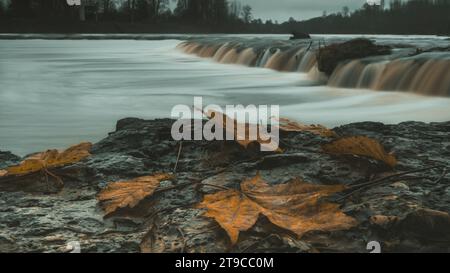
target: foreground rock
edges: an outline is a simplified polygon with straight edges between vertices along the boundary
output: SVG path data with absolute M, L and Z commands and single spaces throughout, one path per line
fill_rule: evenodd
M 290 132 L 282 135 L 284 154 L 263 154 L 252 148 L 245 150 L 233 142 L 183 141 L 176 171 L 177 180 L 163 182 L 162 188 L 187 184 L 173 190 L 160 192 L 142 202 L 134 209 L 123 209 L 106 219 L 97 202 L 96 195 L 108 182 L 134 178 L 158 172 L 173 172 L 181 145 L 170 138 L 171 120 L 155 120 L 125 119 L 118 122 L 116 130 L 93 147 L 91 157 L 76 164 L 57 170 L 64 178 L 64 188 L 57 194 L 17 191 L 0 191 L 0 252 L 64 252 L 68 242 L 79 241 L 82 252 L 338 252 L 367 252 L 366 246 L 369 241 L 379 241 L 384 252 L 449 252 L 450 232 L 450 176 L 440 168 L 424 171 L 385 184 L 375 185 L 359 193 L 344 199 L 336 197 L 344 212 L 358 220 L 359 224 L 350 230 L 334 232 L 310 232 L 300 239 L 261 218 L 251 230 L 242 233 L 237 244 L 232 247 L 226 234 L 214 220 L 202 216 L 203 211 L 193 206 L 202 200 L 204 194 L 219 191 L 204 184 L 211 184 L 235 189 L 243 179 L 253 177 L 258 171 L 266 181 L 277 185 L 297 176 L 316 184 L 359 184 L 381 176 L 433 166 L 449 164 L 450 160 L 450 122 L 429 124 L 412 122 L 390 125 L 369 122 L 345 125 L 334 129 L 340 135 L 364 135 L 377 139 L 389 150 L 395 153 L 399 161 L 395 170 L 389 170 L 370 161 L 359 158 L 331 156 L 320 152 L 320 144 L 328 142 L 328 139 L 310 133 Z

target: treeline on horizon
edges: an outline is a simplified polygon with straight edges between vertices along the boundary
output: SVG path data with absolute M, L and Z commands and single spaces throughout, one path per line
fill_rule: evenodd
M 7 20 L 31 20 L 38 22 L 81 23 L 79 22 L 92 23 L 112 22 L 122 25 L 126 24 L 146 25 L 150 27 L 158 26 L 163 31 L 168 25 L 175 26 L 189 25 L 205 30 L 215 31 L 225 29 L 240 29 L 252 23 L 251 6 L 241 5 L 239 1 L 217 0 L 82 0 L 82 6 L 69 6 L 66 0 L 9 0 L 0 11 L 0 15 Z
M 0 0 L 0 16 L 2 23 L 1 32 L 14 31 L 21 32 L 21 28 L 25 27 L 24 31 L 31 32 L 147 32 L 157 33 L 179 32 L 196 32 L 209 33 L 213 32 L 234 33 L 290 33 L 294 32 L 352 34 L 358 33 L 381 34 L 429 34 L 450 35 L 450 0 L 391 0 L 388 7 L 384 7 L 384 0 L 381 6 L 365 4 L 361 8 L 351 12 L 348 7 L 343 7 L 341 11 L 329 14 L 324 11 L 323 16 L 307 20 L 298 21 L 292 17 L 285 22 L 280 23 L 269 20 L 264 21 L 253 17 L 251 5 L 243 5 L 236 0 L 84 0 L 82 6 L 69 6 L 66 0 Z M 92 31 L 86 28 L 77 28 L 81 26 L 90 27 Z M 295 10 L 291 13 L 295 17 Z
M 350 33 L 387 34 L 425 34 L 450 35 L 450 0 L 412 0 L 408 1 L 392 0 L 387 8 L 365 4 L 362 8 L 350 13 L 345 6 L 341 12 L 339 12 L 301 22 L 292 21 L 282 24 L 287 28 L 297 29 L 299 28 L 310 33 Z

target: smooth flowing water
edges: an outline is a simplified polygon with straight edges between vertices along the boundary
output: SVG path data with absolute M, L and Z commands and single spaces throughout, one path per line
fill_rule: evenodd
M 279 72 L 263 68 L 253 68 L 230 64 L 223 64 L 181 52 L 175 48 L 182 41 L 174 38 L 168 40 L 0 40 L 0 150 L 8 150 L 21 155 L 51 148 L 62 148 L 81 141 L 98 141 L 112 131 L 117 120 L 125 117 L 156 118 L 170 117 L 172 107 L 177 104 L 193 105 L 193 96 L 202 96 L 206 104 L 232 104 L 281 105 L 281 116 L 307 123 L 319 123 L 330 126 L 360 121 L 377 121 L 392 123 L 412 120 L 421 121 L 450 121 L 450 98 L 422 96 L 409 93 L 337 88 L 318 84 L 305 73 L 293 72 Z M 390 38 L 406 43 L 415 41 L 427 44 L 442 43 L 442 39 L 422 37 L 396 37 Z

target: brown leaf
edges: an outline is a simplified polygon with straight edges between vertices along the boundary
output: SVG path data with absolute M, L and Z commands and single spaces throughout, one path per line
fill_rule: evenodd
M 279 127 L 281 131 L 290 132 L 310 132 L 317 135 L 324 137 L 337 137 L 337 135 L 333 130 L 329 129 L 324 126 L 320 125 L 307 125 L 292 121 L 286 118 L 280 118 L 279 121 Z
M 356 224 L 355 220 L 341 212 L 338 205 L 319 201 L 323 197 L 343 190 L 343 186 L 327 186 L 311 184 L 295 179 L 285 184 L 271 186 L 258 175 L 241 183 L 241 191 L 233 190 L 223 191 L 205 196 L 204 200 L 198 207 L 207 209 L 205 216 L 215 219 L 228 234 L 233 244 L 238 241 L 239 232 L 248 230 L 255 224 L 260 214 L 265 215 L 273 224 L 293 232 L 300 237 L 306 233 L 313 230 L 330 231 L 350 228 Z
M 224 129 L 226 133 L 233 135 L 236 142 L 243 147 L 246 148 L 252 143 L 258 143 L 261 145 L 265 145 L 272 151 L 279 153 L 283 152 L 281 148 L 278 147 L 279 143 L 271 141 L 272 138 L 270 134 L 260 132 L 260 125 L 256 124 L 251 124 L 247 123 L 243 124 L 232 118 L 223 113 L 216 111 L 210 111 L 205 114 L 208 118 L 216 122 L 216 128 Z M 253 131 L 257 132 L 257 137 L 250 138 L 250 133 Z M 227 124 L 232 124 L 234 125 L 232 129 L 227 127 Z M 245 130 L 239 130 L 239 128 L 243 128 Z
M 363 136 L 353 136 L 339 139 L 328 144 L 322 145 L 323 151 L 330 154 L 339 155 L 355 155 L 369 157 L 385 163 L 392 168 L 396 166 L 397 162 L 396 157 L 392 154 L 388 154 L 385 150 L 383 146 L 376 140 Z
M 161 181 L 173 179 L 173 177 L 168 174 L 156 174 L 151 176 L 146 176 L 127 181 L 123 181 L 110 183 L 107 187 L 100 192 L 97 198 L 101 203 L 101 205 L 105 211 L 106 215 L 108 215 L 116 211 L 117 209 L 126 207 L 133 208 L 142 200 L 147 197 L 152 195 L 159 185 Z
M 27 158 L 18 165 L 10 167 L 3 171 L 3 176 L 18 175 L 23 175 L 39 171 L 43 169 L 49 169 L 75 163 L 89 156 L 90 156 L 91 143 L 81 143 L 71 147 L 61 152 L 57 150 L 49 150 L 45 152 L 35 154 Z
M 396 216 L 375 215 L 374 215 L 369 218 L 369 220 L 372 225 L 375 225 L 383 228 L 387 228 L 392 226 L 395 222 L 400 220 L 400 218 Z

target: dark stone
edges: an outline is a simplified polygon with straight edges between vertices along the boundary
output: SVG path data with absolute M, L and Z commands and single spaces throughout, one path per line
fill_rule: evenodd
M 21 161 L 21 159 L 20 157 L 15 155 L 10 152 L 6 152 L 0 151 L 0 169 L 3 169 L 9 166 L 15 165 Z
M 371 40 L 363 38 L 358 38 L 343 43 L 337 44 L 332 44 L 319 49 L 317 56 L 318 66 L 319 70 L 325 73 L 330 76 L 339 64 L 345 61 L 364 58 L 372 56 L 384 55 L 391 54 L 391 49 L 387 46 L 383 46 L 374 44 Z
M 292 32 L 292 37 L 291 35 L 290 40 L 307 39 L 311 39 L 311 36 L 309 34 L 301 32 Z
M 416 48 L 416 51 L 409 55 L 412 56 L 418 55 L 420 54 L 430 52 L 450 52 L 450 46 L 446 47 L 436 47 L 428 49 L 426 49 Z
M 420 238 L 425 238 L 437 240 L 445 240 L 450 241 L 450 217 L 449 213 L 445 212 L 427 209 L 420 209 L 407 215 L 405 219 L 398 224 L 398 228 L 402 231 L 412 234 Z

